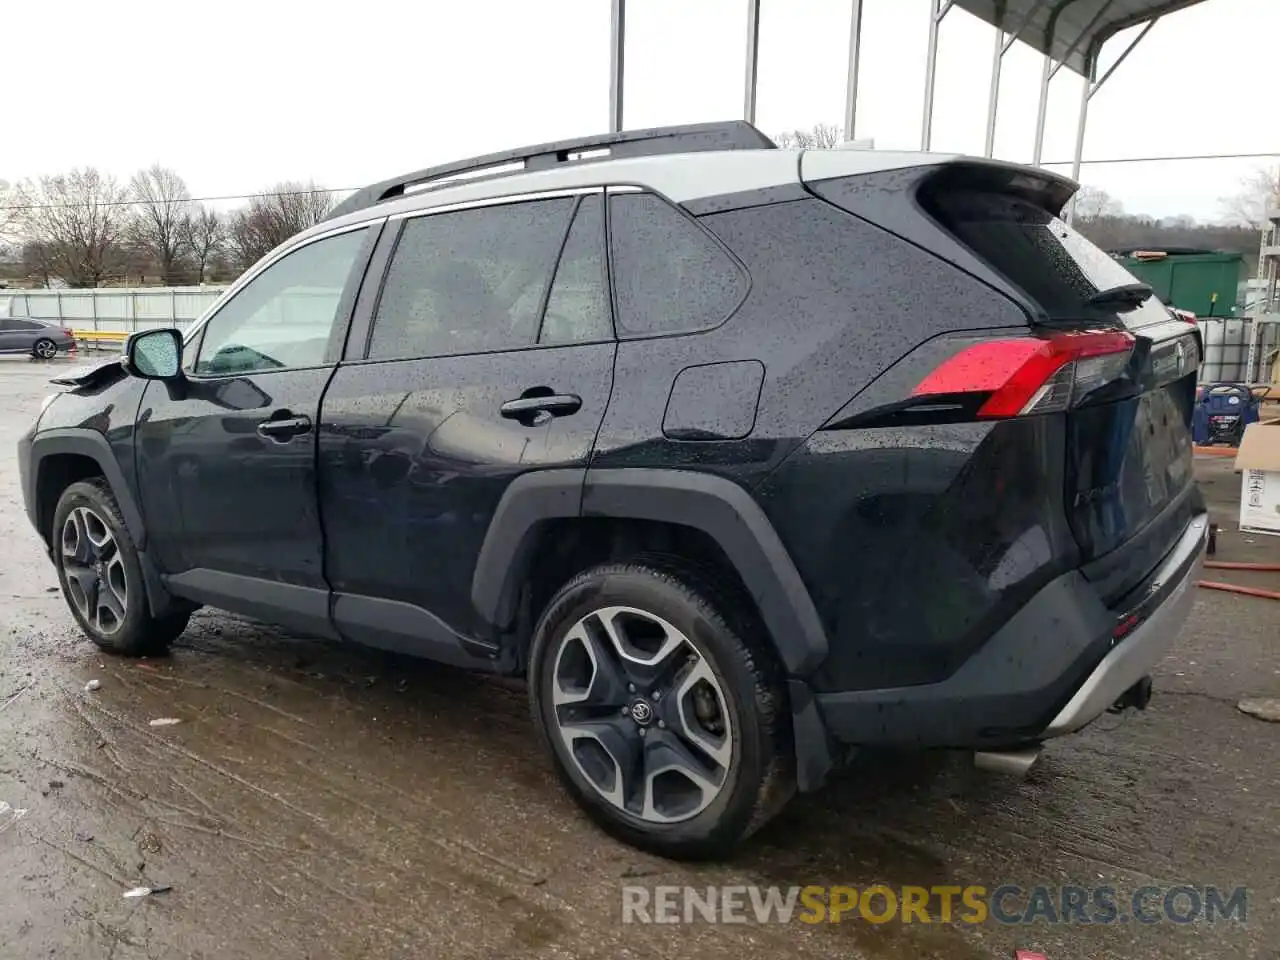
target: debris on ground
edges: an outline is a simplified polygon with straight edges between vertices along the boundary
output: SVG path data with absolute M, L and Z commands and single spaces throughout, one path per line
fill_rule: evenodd
M 97 679 L 92 679 L 87 682 L 83 688 L 85 692 L 94 692 L 101 688 L 101 681 Z
M 647 877 L 657 875 L 659 871 L 643 865 L 633 864 L 626 867 L 619 876 L 624 879 L 633 879 Z
M 28 810 L 20 808 L 15 808 L 5 801 L 0 801 L 0 833 L 2 833 L 26 815 Z
M 173 888 L 169 885 L 160 885 L 152 887 L 142 886 L 133 888 L 123 893 L 123 898 L 139 898 L 162 893 L 168 892 Z
M 1242 699 L 1237 705 L 1238 709 L 1245 714 L 1264 721 L 1280 723 L 1280 698 L 1257 698 L 1253 699 Z
M 150 726 L 155 727 L 172 726 L 180 723 L 181 722 L 180 718 L 163 717 L 150 720 Z
M 91 842 L 95 839 L 93 835 L 87 832 L 78 830 L 72 835 L 77 842 L 82 842 L 86 843 Z

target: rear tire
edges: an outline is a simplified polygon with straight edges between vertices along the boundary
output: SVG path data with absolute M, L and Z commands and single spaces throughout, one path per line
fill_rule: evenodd
M 161 618 L 151 616 L 140 559 L 107 481 L 97 478 L 70 484 L 62 494 L 55 509 L 51 541 L 53 555 L 64 597 L 79 626 L 96 645 L 108 652 L 128 656 L 162 655 L 186 627 L 190 614 L 186 612 Z
M 562 587 L 538 621 L 530 653 L 529 686 L 533 718 L 562 783 L 589 816 L 614 838 L 656 854 L 681 860 L 723 856 L 770 819 L 794 793 L 794 755 L 785 687 L 749 601 L 710 572 L 667 557 L 644 557 L 632 562 L 606 564 L 580 573 Z
M 32 349 L 32 356 L 38 359 L 53 359 L 57 353 L 57 346 L 53 340 L 43 337 L 34 342 Z

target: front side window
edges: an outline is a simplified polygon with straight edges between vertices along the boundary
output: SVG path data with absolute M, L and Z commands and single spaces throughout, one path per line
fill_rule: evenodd
M 416 217 L 405 222 L 377 306 L 369 348 L 370 359 L 401 359 L 501 351 L 530 346 L 536 339 L 545 296 L 576 201 L 572 196 L 506 205 L 485 207 Z
M 595 342 L 611 339 L 613 334 L 604 253 L 604 231 L 602 201 L 599 196 L 587 196 L 581 201 L 556 268 L 555 279 L 549 294 L 538 341 L 542 344 L 565 344 Z
M 649 336 L 703 330 L 719 325 L 735 310 L 745 294 L 746 282 L 740 269 L 711 237 L 688 218 L 659 197 L 644 193 L 627 193 L 611 196 L 609 210 L 619 337 Z
M 323 365 L 330 337 L 339 318 L 338 313 L 341 297 L 358 263 L 368 232 L 368 227 L 312 242 L 277 260 L 245 285 L 213 315 L 197 338 L 199 352 L 193 369 L 196 376 L 236 375 L 279 369 Z

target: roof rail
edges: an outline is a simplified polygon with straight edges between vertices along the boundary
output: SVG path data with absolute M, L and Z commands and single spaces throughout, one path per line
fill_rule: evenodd
M 446 186 L 463 179 L 469 181 L 555 167 L 562 164 L 671 153 L 745 149 L 776 149 L 772 140 L 744 120 L 648 128 L 547 143 L 475 157 L 417 171 L 362 188 L 335 207 L 326 219 L 334 219 L 403 195 L 412 187 Z

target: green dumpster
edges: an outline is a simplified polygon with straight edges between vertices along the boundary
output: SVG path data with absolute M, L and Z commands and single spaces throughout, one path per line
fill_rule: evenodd
M 1118 255 L 1121 264 L 1138 279 L 1150 285 L 1161 299 L 1180 309 L 1187 310 L 1199 316 L 1232 316 L 1238 287 L 1244 268 L 1243 258 L 1239 253 L 1206 251 L 1144 250 Z

